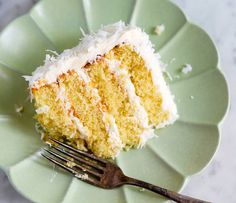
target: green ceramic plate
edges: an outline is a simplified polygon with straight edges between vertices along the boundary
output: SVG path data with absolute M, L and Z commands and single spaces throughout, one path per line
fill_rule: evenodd
M 5 170 L 16 189 L 34 202 L 51 203 L 97 202 L 98 197 L 105 203 L 142 202 L 164 202 L 165 200 L 153 193 L 147 191 L 141 192 L 137 188 L 129 186 L 111 190 L 100 189 L 77 180 L 67 173 L 58 169 L 53 170 L 53 166 L 42 158 L 38 152 L 42 144 L 34 128 L 33 109 L 27 98 L 27 85 L 21 75 L 30 74 L 35 68 L 43 63 L 47 49 L 60 51 L 77 45 L 81 36 L 80 26 L 87 33 L 97 29 L 102 24 L 107 24 L 120 20 L 140 26 L 148 33 L 156 48 L 160 53 L 164 62 L 169 63 L 168 70 L 174 80 L 169 81 L 170 87 L 176 98 L 180 118 L 174 125 L 156 132 L 160 136 L 149 141 L 147 145 L 141 150 L 132 150 L 127 153 L 123 153 L 117 158 L 117 162 L 126 174 L 173 190 L 178 191 L 182 188 L 188 177 L 200 171 L 208 164 L 215 152 L 219 143 L 219 124 L 225 114 L 228 104 L 228 93 L 226 81 L 219 68 L 217 51 L 212 41 L 204 31 L 186 20 L 185 14 L 171 2 L 163 0 L 42 0 L 28 14 L 17 19 L 8 26 L 0 35 L 0 150 L 0 164 Z M 154 26 L 164 23 L 166 30 L 161 36 L 156 36 L 153 32 Z M 186 75 L 181 74 L 180 70 L 185 63 L 191 64 L 193 68 L 192 72 Z M 15 105 L 24 106 L 24 111 L 22 115 L 18 115 L 15 111 Z

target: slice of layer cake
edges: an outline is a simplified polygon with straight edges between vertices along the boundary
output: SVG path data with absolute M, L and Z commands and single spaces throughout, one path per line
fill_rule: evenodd
M 56 57 L 52 56 L 47 56 L 44 66 L 38 68 L 33 72 L 32 76 L 24 76 L 29 83 L 31 94 L 34 99 L 36 113 L 35 117 L 44 130 L 45 139 L 50 136 L 68 143 L 82 150 L 89 150 L 95 154 L 104 158 L 115 157 L 122 149 L 137 148 L 143 146 L 147 140 L 153 136 L 154 129 L 163 127 L 174 122 L 177 118 L 177 111 L 171 93 L 164 80 L 158 55 L 154 53 L 154 50 L 147 34 L 137 27 L 126 26 L 122 21 L 114 24 L 103 27 L 96 33 L 85 36 L 77 47 L 69 50 L 65 50 L 62 54 Z

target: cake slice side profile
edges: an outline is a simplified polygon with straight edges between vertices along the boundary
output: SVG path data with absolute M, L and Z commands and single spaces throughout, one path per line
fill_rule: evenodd
M 85 36 L 77 47 L 65 51 L 57 57 L 51 56 L 46 59 L 44 65 L 36 69 L 31 76 L 25 76 L 26 80 L 29 81 L 29 85 L 36 109 L 36 119 L 43 128 L 45 134 L 62 140 L 82 150 L 89 150 L 99 156 L 106 158 L 117 156 L 122 149 L 137 148 L 142 147 L 148 139 L 154 135 L 154 129 L 163 127 L 174 122 L 178 117 L 176 106 L 172 95 L 163 77 L 161 63 L 157 54 L 155 54 L 154 50 L 147 34 L 137 27 L 125 25 L 122 21 L 114 24 L 103 27 L 97 32 Z

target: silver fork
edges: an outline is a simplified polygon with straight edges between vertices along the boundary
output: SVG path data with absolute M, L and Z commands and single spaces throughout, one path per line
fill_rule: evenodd
M 118 166 L 106 160 L 100 158 L 94 155 L 74 148 L 53 138 L 48 138 L 52 141 L 58 145 L 51 145 L 50 148 L 44 148 L 44 152 L 41 155 L 55 164 L 59 166 L 68 171 L 81 180 L 93 185 L 97 186 L 102 188 L 109 189 L 115 188 L 126 184 L 131 185 L 138 186 L 150 190 L 178 203 L 210 203 L 205 201 L 182 195 L 164 188 L 139 180 L 126 176 Z

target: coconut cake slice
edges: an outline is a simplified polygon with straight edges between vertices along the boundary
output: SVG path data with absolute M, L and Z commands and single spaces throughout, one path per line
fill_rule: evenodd
M 25 76 L 30 88 L 36 111 L 35 117 L 38 123 L 42 126 L 46 141 L 48 135 L 68 143 L 82 150 L 88 150 L 101 157 L 108 158 L 117 156 L 122 149 L 138 148 L 144 145 L 147 140 L 153 136 L 155 128 L 161 128 L 173 123 L 178 117 L 176 106 L 172 95 L 163 77 L 161 63 L 159 57 L 155 52 L 147 34 L 137 27 L 118 22 L 113 24 L 102 27 L 98 32 L 84 36 L 80 44 L 72 49 L 66 50 L 57 57 L 51 56 L 46 57 L 45 64 L 34 71 L 31 76 Z

